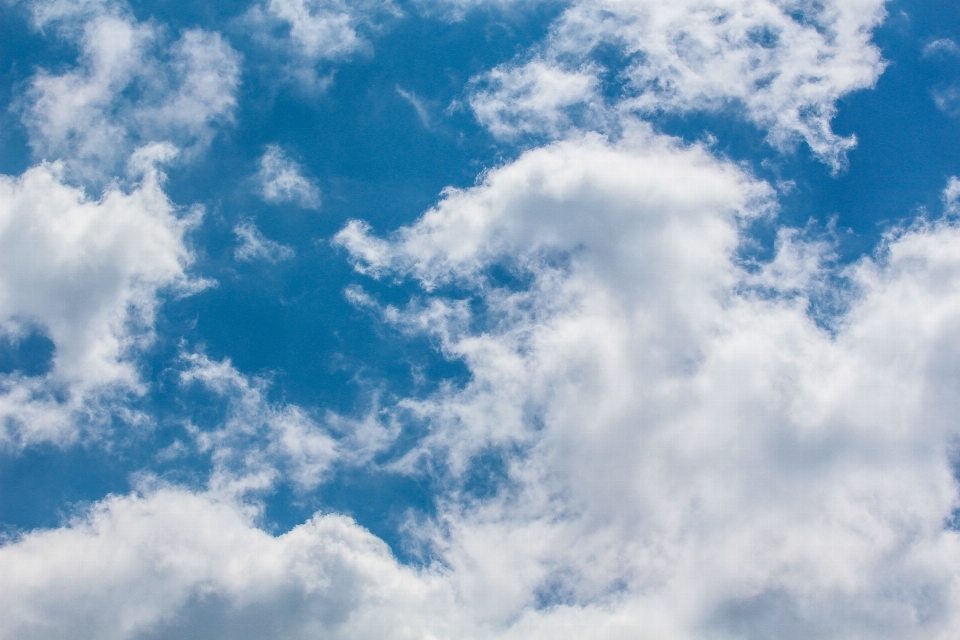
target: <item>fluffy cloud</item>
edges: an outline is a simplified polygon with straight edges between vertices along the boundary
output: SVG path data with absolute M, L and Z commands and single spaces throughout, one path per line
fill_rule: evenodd
M 255 527 L 256 511 L 213 496 L 160 487 L 141 496 L 111 497 L 62 529 L 32 533 L 0 549 L 0 637 L 34 640 L 67 636 L 78 639 L 123 640 L 134 638 L 207 638 L 256 639 L 269 637 L 300 638 L 422 638 L 423 619 L 438 619 L 451 600 L 435 580 L 398 565 L 385 544 L 344 516 L 318 516 L 277 538 Z
M 203 149 L 213 137 L 216 125 L 230 120 L 236 103 L 235 93 L 239 82 L 239 56 L 219 34 L 194 29 L 185 31 L 180 38 L 170 44 L 158 24 L 137 22 L 123 4 L 106 2 L 72 3 L 41 1 L 31 4 L 37 29 L 51 28 L 65 40 L 80 47 L 78 66 L 59 75 L 41 70 L 29 84 L 22 106 L 23 118 L 30 134 L 30 143 L 36 156 L 48 160 L 62 159 L 70 177 L 98 183 L 116 174 L 134 148 L 156 141 L 169 141 L 190 152 Z
M 269 145 L 260 162 L 260 167 L 257 177 L 260 184 L 261 197 L 267 202 L 273 204 L 292 202 L 304 208 L 320 208 L 320 190 L 312 180 L 303 175 L 303 170 L 300 165 L 285 155 L 277 145 Z
M 299 491 L 312 491 L 332 475 L 335 465 L 361 466 L 369 463 L 373 456 L 388 447 L 398 435 L 396 425 L 382 418 L 379 406 L 374 402 L 366 415 L 359 419 L 347 417 L 328 411 L 318 415 L 299 406 L 269 400 L 269 380 L 242 374 L 227 360 L 215 361 L 202 354 L 184 354 L 182 360 L 186 367 L 179 376 L 184 389 L 199 388 L 226 402 L 225 411 L 213 425 L 187 424 L 188 431 L 193 440 L 192 448 L 211 458 L 213 470 L 207 487 L 218 495 L 242 498 L 262 494 L 283 481 Z M 179 443 L 170 450 L 171 457 L 191 450 L 184 443 Z
M 555 21 L 547 38 L 531 60 L 504 66 L 477 80 L 470 102 L 481 121 L 500 136 L 534 132 L 554 136 L 557 124 L 577 115 L 592 127 L 599 116 L 615 122 L 621 113 L 645 114 L 740 109 L 748 120 L 766 131 L 772 145 L 783 148 L 802 138 L 815 154 L 835 170 L 841 168 L 856 138 L 837 136 L 830 127 L 839 97 L 873 85 L 883 68 L 879 50 L 870 42 L 871 32 L 883 16 L 883 0 L 835 0 L 823 3 L 777 2 L 770 0 L 716 0 L 711 2 L 651 0 L 642 2 L 575 2 Z
M 352 223 L 337 237 L 367 274 L 412 276 L 422 282 L 426 297 L 404 309 L 386 308 L 384 318 L 434 336 L 448 356 L 465 362 L 473 375 L 467 385 L 403 403 L 431 432 L 398 466 L 414 472 L 426 462 L 446 469 L 453 492 L 445 500 L 432 538 L 460 592 L 509 637 L 578 637 L 588 629 L 605 628 L 604 637 L 885 637 L 948 637 L 957 626 L 960 538 L 946 526 L 959 502 L 953 469 L 960 348 L 960 229 L 950 220 L 923 222 L 891 234 L 877 253 L 845 270 L 847 311 L 818 324 L 810 315 L 811 300 L 828 273 L 822 245 L 806 246 L 799 233 L 782 232 L 777 257 L 767 265 L 751 265 L 736 258 L 746 224 L 770 211 L 770 190 L 736 167 L 636 128 L 615 145 L 591 135 L 535 150 L 489 175 L 475 188 L 449 191 L 438 206 L 388 240 L 372 238 L 361 224 Z M 477 473 L 501 473 L 494 498 L 479 499 L 470 490 Z M 500 458 L 502 469 L 488 467 L 491 454 Z
M 176 153 L 169 146 L 146 147 L 134 155 L 130 170 L 143 172 L 140 182 L 128 192 L 112 186 L 96 199 L 62 181 L 62 164 L 41 164 L 16 177 L 0 175 L 0 323 L 9 328 L 37 327 L 52 340 L 55 350 L 51 371 L 37 378 L 15 371 L 0 378 L 0 413 L 3 441 L 65 440 L 77 435 L 74 418 L 113 392 L 136 392 L 141 386 L 131 355 L 150 337 L 159 291 L 166 289 L 190 290 L 201 283 L 191 283 L 183 271 L 192 259 L 183 239 L 186 232 L 198 218 L 199 211 L 183 218 L 163 193 L 155 163 Z
M 836 168 L 849 143 L 828 130 L 835 98 L 874 79 L 881 65 L 867 38 L 880 9 L 876 2 L 809 5 L 746 1 L 727 3 L 580 3 L 565 12 L 532 63 L 498 69 L 476 90 L 474 108 L 499 134 L 532 133 L 562 138 L 485 174 L 472 189 L 450 189 L 416 222 L 380 239 L 361 221 L 350 222 L 336 237 L 361 273 L 391 281 L 411 278 L 423 291 L 405 307 L 380 306 L 357 286 L 346 294 L 404 330 L 424 335 L 471 372 L 467 382 L 401 401 L 355 422 L 270 401 L 266 383 L 201 355 L 184 355 L 183 387 L 201 386 L 227 402 L 223 420 L 214 426 L 187 425 L 197 447 L 213 459 L 213 473 L 203 491 L 146 483 L 138 494 L 106 498 L 61 527 L 31 532 L 0 544 L 0 637 L 23 638 L 550 638 L 952 638 L 960 624 L 960 534 L 955 529 L 960 350 L 960 181 L 952 178 L 942 194 L 946 216 L 890 231 L 875 254 L 842 269 L 832 266 L 829 243 L 780 228 L 772 260 L 756 263 L 739 255 L 756 221 L 773 221 L 774 189 L 706 148 L 661 136 L 625 113 L 718 108 L 733 100 L 780 145 L 799 135 Z M 62 164 L 42 164 L 17 177 L 0 177 L 0 323 L 8 333 L 42 328 L 56 348 L 50 372 L 3 374 L 0 402 L 6 441 L 65 440 L 76 434 L 76 415 L 140 387 L 133 357 L 149 335 L 161 290 L 189 287 L 184 236 L 189 226 L 165 197 L 155 167 L 173 148 L 154 144 L 133 155 L 131 188 L 110 187 L 98 199 L 64 183 Z M 394 442 L 389 469 L 414 475 L 429 469 L 440 488 L 433 520 L 408 523 L 404 531 L 428 551 L 425 567 L 401 566 L 382 542 L 344 516 L 320 514 L 280 536 L 267 533 L 250 498 L 284 480 L 301 490 L 316 489 L 340 463 L 366 465 Z M 297 201 L 313 184 L 276 149 L 269 148 L 261 171 L 264 198 Z M 604 73 L 590 53 L 604 42 L 619 47 L 627 92 L 610 105 L 599 99 Z M 296 16 L 349 10 L 338 4 L 270 3 L 294 33 Z M 78 34 L 121 14 L 90 1 L 76 5 Z M 252 255 L 272 247 L 251 225 L 237 231 Z M 611 137 L 569 131 L 583 123 L 617 130 Z M 840 300 L 832 314 L 812 311 L 824 294 Z M 111 112 L 125 145 L 129 121 Z M 302 43 L 304 60 L 329 56 Z

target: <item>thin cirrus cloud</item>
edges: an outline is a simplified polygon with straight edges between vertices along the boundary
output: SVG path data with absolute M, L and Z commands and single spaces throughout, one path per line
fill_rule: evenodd
M 354 269 L 339 290 L 379 330 L 412 339 L 467 373 L 417 392 L 385 391 L 351 415 L 286 401 L 282 375 L 245 373 L 230 355 L 212 356 L 185 341 L 164 382 L 204 420 L 182 420 L 179 440 L 156 455 L 171 463 L 200 456 L 204 462 L 166 475 L 139 469 L 129 494 L 102 497 L 57 526 L 25 532 L 0 544 L 0 638 L 470 638 L 494 640 L 586 638 L 953 638 L 960 623 L 960 544 L 956 452 L 960 365 L 960 180 L 949 177 L 941 192 L 942 210 L 888 231 L 874 252 L 840 265 L 832 241 L 777 222 L 779 193 L 741 160 L 720 157 L 713 147 L 663 135 L 645 118 L 700 110 L 749 120 L 782 152 L 802 139 L 829 168 L 840 170 L 854 141 L 830 129 L 838 98 L 873 84 L 885 65 L 869 35 L 883 15 L 875 0 L 790 4 L 753 0 L 566 4 L 539 45 L 475 78 L 468 88 L 475 115 L 499 139 L 523 143 L 467 187 L 447 187 L 418 219 L 377 234 L 378 220 L 349 220 L 331 240 Z M 63 172 L 95 161 L 83 138 L 50 151 L 63 156 L 0 182 L 0 327 L 31 320 L 56 346 L 51 372 L 1 374 L 5 442 L 71 441 L 93 409 L 147 392 L 137 360 L 151 340 L 164 290 L 196 291 L 188 233 L 200 218 L 170 201 L 159 167 L 176 153 L 167 142 L 142 146 L 122 88 L 130 72 L 97 61 L 98 48 L 85 45 L 70 85 L 78 96 L 107 94 L 84 122 L 124 143 L 115 161 L 131 182 L 94 195 L 68 184 Z M 429 485 L 430 509 L 390 523 L 420 561 L 402 564 L 385 542 L 346 515 L 324 511 L 282 528 L 270 522 L 271 496 L 286 487 L 293 503 L 340 490 L 337 473 L 343 470 Z M 293 59 L 315 71 L 323 61 L 364 51 L 362 4 L 276 0 L 254 8 L 283 24 Z M 318 208 L 321 193 L 308 170 L 271 144 L 260 157 L 255 194 L 268 203 Z M 107 23 L 145 42 L 159 33 L 103 3 L 85 3 L 72 23 L 76 35 Z M 290 250 L 247 222 L 231 223 L 237 260 L 283 260 Z M 759 224 L 776 230 L 771 256 L 748 258 Z M 461 16 L 477 3 L 454 1 L 444 19 Z M 842 302 L 819 313 L 824 297 Z

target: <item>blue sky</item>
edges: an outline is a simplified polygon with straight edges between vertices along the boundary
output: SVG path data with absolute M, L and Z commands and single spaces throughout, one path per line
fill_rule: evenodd
M 727 0 L 698 1 L 260 0 L 240 2 L 4 0 L 0 13 L 0 638 L 678 638 L 949 638 L 960 622 L 960 548 L 957 444 L 960 430 L 960 7 L 950 2 Z

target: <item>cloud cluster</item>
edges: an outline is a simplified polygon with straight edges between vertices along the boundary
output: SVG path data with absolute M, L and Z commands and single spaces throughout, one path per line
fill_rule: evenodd
M 30 82 L 22 103 L 22 116 L 30 135 L 30 144 L 38 159 L 62 160 L 69 177 L 99 184 L 120 172 L 129 154 L 136 148 L 152 142 L 170 142 L 189 152 L 202 150 L 212 139 L 217 125 L 232 120 L 240 69 L 239 56 L 219 34 L 197 29 L 186 30 L 172 43 L 163 28 L 152 22 L 137 22 L 125 5 L 105 0 L 76 3 L 40 0 L 31 4 L 36 29 L 51 30 L 79 49 L 78 65 L 58 75 L 41 69 Z
M 213 361 L 201 354 L 192 354 L 184 357 L 188 368 L 181 373 L 182 385 L 200 384 L 217 395 L 228 400 L 229 408 L 213 431 L 201 431 L 195 427 L 191 428 L 200 452 L 210 454 L 215 466 L 209 485 L 220 495 L 241 495 L 273 486 L 281 476 L 302 489 L 315 489 L 338 456 L 340 447 L 336 441 L 301 408 L 293 405 L 277 405 L 266 400 L 266 381 L 246 377 L 236 370 L 229 361 Z
M 528 54 L 528 58 L 498 68 L 476 79 L 470 102 L 479 119 L 500 137 L 527 133 L 554 136 L 572 126 L 615 128 L 622 114 L 649 114 L 731 110 L 767 132 L 768 141 L 777 148 L 787 148 L 800 138 L 805 141 L 817 156 L 836 171 L 845 165 L 847 151 L 855 145 L 855 138 L 836 135 L 830 127 L 838 99 L 850 92 L 872 86 L 884 68 L 879 51 L 870 41 L 872 31 L 884 16 L 883 0 L 832 0 L 820 3 L 761 0 L 716 0 L 711 2 L 660 0 L 573 2 L 554 23 L 545 42 Z
M 574 2 L 559 16 L 543 46 L 519 63 L 495 69 L 473 87 L 474 112 L 499 135 L 536 134 L 558 139 L 487 173 L 470 189 L 450 188 L 418 221 L 378 238 L 364 221 L 351 221 L 334 238 L 362 275 L 421 287 L 406 306 L 381 306 L 358 285 L 346 297 L 406 331 L 421 335 L 470 372 L 466 382 L 441 384 L 429 395 L 404 398 L 355 421 L 269 400 L 266 383 L 201 354 L 183 355 L 182 389 L 201 387 L 226 403 L 216 425 L 186 425 L 193 447 L 212 459 L 212 474 L 201 491 L 146 480 L 135 494 L 107 497 L 60 527 L 26 533 L 0 545 L 0 638 L 374 638 L 579 639 L 952 638 L 960 624 L 960 532 L 956 531 L 960 387 L 960 180 L 952 177 L 943 193 L 944 215 L 890 231 L 874 254 L 844 267 L 833 265 L 829 243 L 780 227 L 772 259 L 744 259 L 754 224 L 776 219 L 775 190 L 741 165 L 717 157 L 708 148 L 661 135 L 636 118 L 654 113 L 739 108 L 779 146 L 800 138 L 835 169 L 852 143 L 829 130 L 837 98 L 873 82 L 883 66 L 868 37 L 883 12 L 879 0 L 836 0 L 818 3 L 747 0 L 615 2 Z M 208 67 L 173 52 L 170 74 L 155 75 L 157 31 L 103 1 L 37 3 L 37 23 L 54 25 L 81 47 L 85 62 L 64 76 L 39 75 L 30 88 L 33 140 L 65 158 L 0 180 L 0 326 L 11 335 L 38 326 L 56 347 L 50 372 L 0 374 L 4 442 L 68 441 L 90 405 L 142 388 L 134 365 L 137 346 L 148 340 L 161 291 L 190 288 L 185 234 L 190 224 L 163 194 L 157 164 L 175 154 L 170 144 L 148 144 L 131 156 L 131 187 L 109 186 L 98 199 L 65 182 L 92 162 L 118 163 L 155 130 L 194 145 L 232 103 L 199 97 L 207 83 L 177 69 L 210 69 L 215 89 L 230 50 L 213 34 L 192 31 Z M 385 451 L 389 472 L 433 475 L 436 517 L 407 523 L 404 532 L 426 550 L 423 567 L 402 566 L 383 542 L 344 516 L 319 514 L 282 535 L 265 532 L 256 497 L 282 481 L 301 491 L 318 489 L 337 464 L 371 465 Z M 270 0 L 251 13 L 285 24 L 304 69 L 362 49 L 366 16 L 393 5 Z M 269 146 L 258 175 L 264 200 L 317 206 L 320 193 L 295 162 Z M 247 223 L 237 227 L 237 259 L 283 259 L 285 250 Z M 160 107 L 182 99 L 203 114 L 194 130 Z M 824 294 L 842 299 L 829 313 L 812 311 Z M 142 82 L 149 101 L 130 100 L 126 88 Z
M 319 515 L 281 536 L 274 537 L 255 527 L 256 513 L 215 497 L 169 488 L 156 488 L 143 495 L 109 498 L 64 529 L 31 533 L 15 544 L 0 548 L 0 637 L 27 640 L 62 637 L 84 640 L 124 640 L 130 638 L 190 638 L 252 640 L 269 637 L 298 638 L 420 638 L 418 619 L 438 617 L 450 600 L 433 579 L 423 579 L 416 570 L 398 566 L 385 544 L 344 516 Z

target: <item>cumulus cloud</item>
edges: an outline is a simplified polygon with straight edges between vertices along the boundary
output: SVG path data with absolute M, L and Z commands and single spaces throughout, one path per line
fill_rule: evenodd
M 273 263 L 293 258 L 295 254 L 294 250 L 290 247 L 268 239 L 262 233 L 251 221 L 239 223 L 234 229 L 234 233 L 240 243 L 234 250 L 234 256 L 236 260 L 245 262 L 263 260 Z
M 475 81 L 470 103 L 478 119 L 487 126 L 495 136 L 507 138 L 523 134 L 543 134 L 553 137 L 560 137 L 575 125 L 571 115 L 572 108 L 594 101 L 599 83 L 595 67 L 570 71 L 536 58 L 520 67 L 498 67 Z
M 0 378 L 0 414 L 3 441 L 67 440 L 77 435 L 73 418 L 92 409 L 88 403 L 101 401 L 107 392 L 135 392 L 142 389 L 132 355 L 150 338 L 159 292 L 166 289 L 190 291 L 203 283 L 189 280 L 184 271 L 192 259 L 183 239 L 188 230 L 199 218 L 199 209 L 184 217 L 168 200 L 161 187 L 162 176 L 153 164 L 176 153 L 170 146 L 154 145 L 134 154 L 130 171 L 143 173 L 138 184 L 128 192 L 111 186 L 98 199 L 91 198 L 83 189 L 64 185 L 62 163 L 43 163 L 18 176 L 0 176 L 0 323 L 10 326 L 22 324 L 39 328 L 55 345 L 52 369 L 44 376 L 25 376 L 15 371 Z
M 467 385 L 403 403 L 431 432 L 405 460 L 412 473 L 426 460 L 444 462 L 456 495 L 445 504 L 432 537 L 458 589 L 509 637 L 575 637 L 604 628 L 603 637 L 819 637 L 948 638 L 957 625 L 960 539 L 947 525 L 958 502 L 954 463 L 956 392 L 960 346 L 960 231 L 953 221 L 927 222 L 891 234 L 878 252 L 845 270 L 850 305 L 825 328 L 809 314 L 812 283 L 827 275 L 822 247 L 805 247 L 797 233 L 786 233 L 762 281 L 736 256 L 748 220 L 769 214 L 771 190 L 736 167 L 639 129 L 614 145 L 592 135 L 531 151 L 469 190 L 451 190 L 436 207 L 389 239 L 376 239 L 355 222 L 337 236 L 367 274 L 414 277 L 424 286 L 424 298 L 384 317 L 434 336 L 448 356 L 465 362 L 473 376 Z M 469 480 L 493 451 L 504 461 L 497 496 L 481 500 L 470 495 Z M 517 276 L 506 284 L 492 277 L 494 265 Z
M 269 145 L 261 160 L 257 178 L 260 184 L 260 192 L 263 199 L 267 202 L 273 204 L 292 202 L 303 208 L 312 209 L 320 208 L 320 191 L 313 180 L 303 175 L 303 168 L 296 162 L 291 159 L 276 145 Z
M 879 50 L 870 42 L 871 32 L 884 16 L 883 0 L 835 0 L 824 3 L 783 3 L 770 0 L 660 1 L 641 2 L 574 2 L 554 23 L 547 38 L 529 60 L 503 66 L 478 79 L 470 101 L 479 119 L 501 137 L 532 132 L 550 135 L 579 109 L 586 110 L 588 126 L 598 113 L 614 119 L 623 112 L 648 115 L 667 112 L 738 110 L 751 122 L 766 131 L 769 142 L 781 149 L 802 138 L 815 154 L 836 171 L 844 166 L 847 152 L 854 146 L 856 138 L 839 136 L 830 129 L 839 97 L 873 85 L 884 67 Z M 604 91 L 612 83 L 617 89 Z M 616 51 L 613 63 L 609 51 Z
M 314 490 L 331 475 L 335 465 L 363 466 L 393 442 L 397 434 L 397 426 L 383 416 L 375 401 L 367 414 L 359 419 L 340 415 L 331 411 L 311 412 L 295 405 L 269 400 L 269 379 L 244 375 L 227 360 L 215 361 L 201 353 L 183 354 L 182 361 L 186 365 L 179 378 L 184 388 L 199 387 L 227 403 L 224 413 L 213 425 L 188 424 L 188 430 L 198 453 L 209 455 L 214 467 L 207 488 L 221 497 L 241 498 L 262 493 L 282 482 L 293 486 L 299 491 Z M 188 451 L 182 445 L 177 450 Z
M 942 198 L 945 207 L 945 211 L 949 214 L 955 215 L 960 212 L 960 179 L 953 175 L 948 181 L 947 187 L 943 191 Z
M 320 515 L 276 538 L 255 527 L 256 511 L 210 495 L 160 487 L 139 495 L 109 498 L 62 529 L 30 533 L 15 543 L 0 547 L 0 633 L 3 637 L 29 639 L 69 637 L 79 640 L 125 640 L 135 638 L 259 639 L 268 637 L 301 638 L 420 638 L 421 620 L 439 617 L 452 601 L 437 580 L 398 565 L 385 544 L 344 516 Z
M 946 216 L 889 231 L 876 253 L 842 269 L 833 264 L 830 241 L 781 228 L 770 261 L 742 258 L 752 222 L 776 215 L 775 190 L 740 165 L 719 159 L 707 148 L 659 135 L 627 114 L 715 108 L 737 100 L 778 145 L 798 135 L 835 168 L 850 143 L 828 129 L 837 96 L 873 81 L 881 65 L 868 37 L 881 8 L 873 0 L 812 5 L 730 0 L 725 3 L 578 3 L 565 11 L 535 61 L 498 70 L 476 85 L 474 108 L 500 135 L 537 134 L 563 138 L 488 172 L 470 189 L 450 189 L 418 220 L 381 239 L 363 221 L 351 221 L 336 237 L 360 273 L 389 281 L 412 280 L 422 289 L 407 305 L 382 307 L 357 285 L 346 296 L 406 330 L 425 336 L 470 372 L 467 382 L 379 407 L 357 422 L 269 400 L 266 382 L 201 354 L 184 354 L 183 388 L 200 386 L 227 402 L 221 423 L 187 426 L 196 447 L 214 461 L 208 484 L 198 491 L 146 480 L 139 493 L 106 498 L 60 527 L 28 533 L 0 544 L 0 638 L 80 638 L 578 638 L 952 638 L 960 624 L 960 533 L 953 528 L 960 501 L 956 476 L 960 366 L 960 182 L 951 178 L 942 194 Z M 98 200 L 64 183 L 62 164 L 43 163 L 18 177 L 0 177 L 0 325 L 12 334 L 39 326 L 56 346 L 49 373 L 0 375 L 5 439 L 69 439 L 69 418 L 105 397 L 103 389 L 137 393 L 136 348 L 149 338 L 160 290 L 189 287 L 184 236 L 189 226 L 165 197 L 155 165 L 174 153 L 169 145 L 151 145 L 132 155 L 132 188 L 109 187 Z M 267 534 L 252 496 L 286 480 L 300 490 L 316 489 L 341 464 L 370 464 L 405 432 L 413 440 L 388 463 L 393 473 L 431 473 L 440 489 L 433 519 L 409 523 L 404 531 L 429 551 L 423 567 L 401 566 L 384 543 L 343 516 L 319 514 L 283 535 Z M 317 188 L 277 147 L 268 147 L 258 175 L 267 201 L 320 202 Z M 603 70 L 587 55 L 605 41 L 620 48 L 628 92 L 611 105 L 599 99 Z M 239 259 L 279 257 L 283 250 L 250 225 L 237 227 Z M 820 318 L 811 308 L 829 286 L 845 303 Z M 571 132 L 584 123 L 615 124 L 616 135 Z M 325 4 L 290 3 L 313 17 Z M 770 79 L 760 72 L 775 62 L 784 70 Z M 478 475 L 494 479 L 479 492 L 472 483 Z M 103 17 L 99 2 L 76 9 Z
M 133 149 L 154 141 L 168 141 L 185 149 L 187 154 L 203 149 L 211 140 L 217 125 L 230 121 L 236 102 L 235 93 L 239 83 L 240 57 L 219 34 L 197 29 L 185 30 L 176 41 L 168 42 L 163 29 L 151 22 L 138 22 L 123 4 L 100 1 L 73 3 L 40 0 L 31 5 L 36 28 L 50 30 L 80 49 L 79 64 L 60 75 L 41 69 L 29 83 L 22 101 L 22 116 L 30 135 L 30 144 L 37 158 L 52 160 L 61 159 L 70 177 L 99 183 L 116 174 Z

